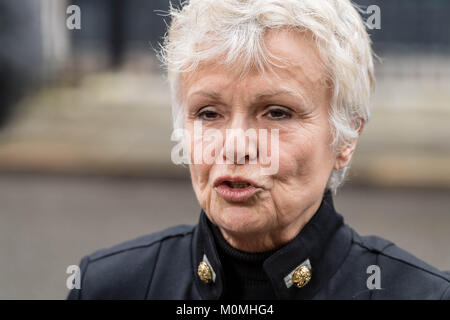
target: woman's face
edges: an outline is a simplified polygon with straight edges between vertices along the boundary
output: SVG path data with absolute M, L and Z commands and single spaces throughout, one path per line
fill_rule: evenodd
M 331 145 L 331 129 L 328 117 L 331 92 L 314 42 L 307 35 L 286 31 L 270 31 L 265 37 L 266 45 L 271 52 L 289 64 L 284 68 L 273 67 L 275 72 L 259 73 L 255 70 L 241 78 L 222 65 L 213 62 L 205 64 L 194 72 L 182 75 L 181 84 L 185 108 L 185 129 L 194 137 L 194 124 L 202 126 L 202 139 L 192 139 L 190 143 L 191 151 L 201 145 L 203 152 L 209 150 L 216 161 L 198 161 L 190 166 L 191 178 L 198 201 L 211 221 L 218 226 L 229 243 L 239 249 L 251 252 L 270 250 L 278 247 L 294 238 L 317 210 L 320 205 L 325 187 L 332 170 L 338 166 Z M 246 138 L 247 147 L 241 153 L 230 139 L 226 140 L 226 129 L 256 130 L 267 129 L 268 143 L 261 145 L 262 136 L 258 133 L 256 139 Z M 267 148 L 273 162 L 278 160 L 278 170 L 269 174 L 262 174 L 261 168 L 268 165 L 249 162 L 263 152 L 262 147 Z M 270 142 L 273 130 L 278 129 L 278 153 Z M 217 135 L 207 134 L 209 128 L 222 133 L 223 140 L 217 139 Z M 220 163 L 219 159 L 228 159 L 230 163 Z M 232 150 L 232 157 L 223 155 Z M 190 162 L 194 162 L 194 151 Z

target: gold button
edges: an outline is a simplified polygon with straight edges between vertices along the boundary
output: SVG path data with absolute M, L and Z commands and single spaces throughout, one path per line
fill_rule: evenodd
M 295 271 L 292 277 L 292 281 L 296 286 L 300 288 L 304 286 L 310 281 L 311 277 L 311 273 L 310 269 L 306 266 L 301 266 Z
M 209 283 L 212 279 L 212 273 L 210 268 L 206 262 L 200 262 L 200 263 L 198 267 L 198 275 L 201 280 L 206 283 Z

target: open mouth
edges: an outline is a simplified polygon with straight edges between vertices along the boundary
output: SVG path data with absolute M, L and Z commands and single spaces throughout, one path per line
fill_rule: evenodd
M 214 188 L 220 197 L 227 201 L 232 202 L 243 202 L 249 199 L 259 190 L 261 190 L 261 188 L 251 181 L 243 178 L 237 177 L 222 177 L 215 180 Z
M 250 183 L 238 181 L 224 181 L 223 183 L 227 185 L 229 187 L 235 189 L 241 189 L 246 188 L 250 186 Z

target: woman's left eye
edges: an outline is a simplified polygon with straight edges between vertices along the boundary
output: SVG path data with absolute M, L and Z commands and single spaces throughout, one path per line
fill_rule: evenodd
M 289 119 L 292 117 L 291 113 L 288 109 L 279 107 L 270 107 L 266 110 L 268 111 L 264 114 L 270 119 L 273 120 L 280 120 Z

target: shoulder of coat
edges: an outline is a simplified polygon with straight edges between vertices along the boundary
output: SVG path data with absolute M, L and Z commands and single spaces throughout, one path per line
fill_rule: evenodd
M 353 243 L 375 254 L 377 254 L 381 257 L 387 259 L 391 264 L 406 268 L 409 267 L 415 269 L 420 272 L 424 272 L 430 276 L 439 278 L 449 283 L 450 285 L 450 271 L 442 271 L 432 266 L 418 258 L 409 252 L 395 245 L 395 243 L 377 236 L 372 235 L 368 236 L 361 236 L 353 231 Z
M 93 253 L 89 256 L 89 261 L 92 262 L 109 256 L 128 251 L 138 249 L 155 246 L 154 245 L 173 238 L 178 237 L 183 237 L 190 236 L 193 232 L 195 227 L 190 225 L 179 225 L 177 226 L 171 227 L 161 231 L 146 235 L 138 237 L 137 238 L 120 243 L 108 248 L 98 250 Z

